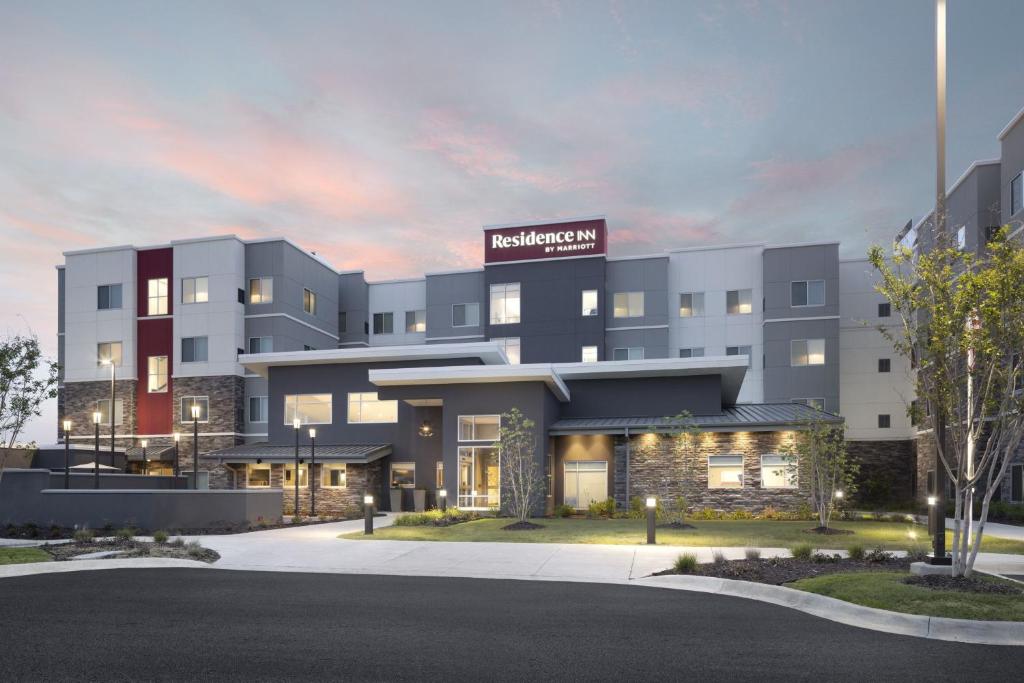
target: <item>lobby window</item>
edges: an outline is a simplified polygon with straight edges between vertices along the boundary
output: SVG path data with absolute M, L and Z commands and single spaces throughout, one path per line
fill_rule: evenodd
M 249 304 L 260 304 L 271 303 L 273 300 L 273 277 L 260 277 L 249 279 Z
M 613 348 L 613 360 L 640 360 L 644 359 L 644 347 L 629 347 L 625 348 Z
M 183 278 L 181 282 L 182 286 L 182 303 L 187 304 L 208 302 L 209 298 L 208 283 L 208 276 L 195 277 Z
M 168 388 L 168 356 L 150 356 L 147 363 L 148 377 L 147 388 L 149 393 L 165 393 Z
M 200 410 L 199 413 L 198 422 L 209 422 L 209 398 L 206 396 L 183 396 L 180 400 L 180 419 L 181 423 L 193 423 L 192 412 L 193 405 L 198 406 Z
M 342 311 L 338 313 L 338 330 L 339 334 L 344 334 L 347 330 L 347 312 Z
M 887 318 L 891 316 L 891 304 L 888 302 L 884 302 L 882 303 L 878 303 L 878 312 L 877 317 L 882 318 Z
M 406 311 L 405 316 L 406 333 L 420 333 L 426 331 L 425 310 L 417 310 L 413 311 Z
M 415 463 L 410 462 L 391 463 L 391 488 L 415 488 Z
M 520 295 L 520 283 L 490 284 L 490 324 L 511 324 L 520 322 Z
M 343 489 L 347 487 L 347 471 L 346 464 L 342 463 L 323 464 L 321 471 L 321 477 L 320 486 L 327 488 Z
M 248 464 L 246 470 L 246 486 L 249 488 L 269 488 L 271 484 L 271 466 L 268 464 Z
M 752 348 L 748 344 L 743 346 L 730 346 L 726 347 L 726 356 L 747 356 L 748 362 L 748 368 L 752 368 Z
M 613 294 L 613 318 L 627 318 L 642 317 L 644 314 L 644 292 L 618 292 Z
M 95 402 L 95 411 L 100 413 L 100 424 L 105 425 L 110 425 L 110 399 L 102 399 Z M 123 424 L 123 416 L 124 412 L 123 405 L 123 400 L 119 398 L 115 400 L 114 420 L 115 426 Z
M 500 465 L 497 449 L 493 447 L 473 446 L 459 446 L 458 451 L 458 494 L 457 503 L 460 508 L 480 509 L 495 508 L 500 505 Z
M 398 400 L 379 400 L 377 392 L 353 392 L 348 394 L 348 405 L 347 418 L 349 423 L 357 424 L 376 423 L 396 423 L 398 415 Z
M 510 337 L 508 338 L 491 338 L 491 341 L 497 342 L 505 353 L 511 365 L 516 365 L 521 363 L 521 339 L 518 337 Z
M 691 347 L 687 348 L 679 348 L 679 358 L 693 358 L 704 357 L 705 353 L 704 347 Z
M 373 313 L 373 333 L 376 335 L 389 334 L 393 334 L 394 330 L 394 314 L 390 312 L 384 313 Z
M 154 278 L 148 280 L 147 287 L 147 315 L 151 316 L 168 314 L 168 278 Z
M 798 471 L 797 463 L 794 457 L 775 454 L 761 455 L 761 488 L 770 488 L 793 489 L 798 487 L 797 475 Z
M 795 281 L 791 283 L 791 307 L 804 307 L 823 306 L 825 303 L 825 280 L 809 280 L 807 281 Z
M 202 336 L 200 337 L 183 337 L 181 340 L 181 362 L 185 363 L 190 362 L 204 362 L 208 361 L 208 337 Z
M 121 309 L 122 305 L 122 284 L 110 284 L 108 285 L 100 285 L 97 289 L 97 308 L 100 310 Z
M 316 311 L 316 294 L 307 288 L 303 288 L 303 310 L 308 314 L 315 315 Z
M 321 394 L 306 394 L 284 395 L 283 423 L 288 426 L 292 426 L 295 419 L 299 419 L 301 424 L 332 424 L 332 410 L 333 396 L 329 393 Z
M 479 303 L 461 303 L 452 305 L 452 327 L 474 327 L 479 325 Z
M 791 366 L 795 367 L 800 366 L 825 365 L 825 339 L 791 340 Z
M 249 421 L 252 423 L 266 423 L 268 419 L 269 396 L 251 396 L 249 399 Z
M 598 362 L 598 346 L 583 346 L 581 349 L 581 362 Z
M 1022 183 L 1022 174 L 1018 173 L 1012 180 L 1010 184 L 1010 195 L 1011 217 L 1021 210 L 1024 203 L 1022 203 L 1024 187 L 1024 183 Z
M 110 342 L 101 342 L 97 344 L 97 365 L 101 366 L 112 361 L 118 368 L 122 365 L 122 342 L 118 341 L 112 341 Z
M 469 416 L 459 416 L 458 421 L 459 428 L 458 435 L 458 441 L 487 441 L 492 442 L 498 439 L 500 428 L 500 415 L 471 415 Z
M 887 429 L 891 427 L 891 418 L 889 414 L 879 414 L 877 417 L 877 424 L 879 429 Z
M 793 398 L 790 402 L 803 404 L 816 410 L 823 411 L 825 410 L 825 402 L 824 398 Z
M 585 317 L 592 317 L 598 315 L 598 290 L 583 290 L 581 293 L 581 315 Z
M 248 353 L 252 354 L 265 353 L 269 353 L 273 351 L 273 338 L 269 336 L 265 336 L 261 337 L 252 337 L 248 339 Z
M 283 472 L 283 488 L 287 489 L 289 487 L 294 489 L 295 483 L 295 464 L 285 464 Z M 306 488 L 308 484 L 308 473 L 306 464 L 299 464 L 299 478 L 298 482 L 300 488 Z
M 878 373 L 889 373 L 891 370 L 891 360 L 887 358 L 878 359 Z
M 679 317 L 698 317 L 703 316 L 705 311 L 704 302 L 704 292 L 691 292 L 689 293 L 681 293 L 679 303 Z
M 741 290 L 730 290 L 726 292 L 727 315 L 735 315 L 750 314 L 752 311 L 752 289 L 743 289 Z
M 743 488 L 743 455 L 708 455 L 708 488 Z

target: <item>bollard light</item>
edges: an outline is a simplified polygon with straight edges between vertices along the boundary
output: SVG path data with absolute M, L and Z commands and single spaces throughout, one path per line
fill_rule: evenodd
M 441 511 L 445 513 L 447 504 L 446 502 L 447 490 L 442 488 L 438 490 L 438 495 L 440 502 Z
M 927 500 L 927 504 L 930 506 L 935 506 L 937 503 L 937 497 L 935 496 L 928 496 Z
M 648 497 L 646 500 L 646 507 L 649 508 L 656 509 L 657 503 L 656 498 L 652 497 Z
M 364 495 L 364 535 L 373 535 L 373 513 L 374 497 L 371 495 Z
M 647 544 L 656 544 L 656 528 L 655 524 L 656 518 L 657 499 L 654 497 L 648 497 L 646 500 L 647 536 Z
M 834 494 L 835 498 L 839 499 L 843 499 L 844 494 L 842 490 L 836 490 Z

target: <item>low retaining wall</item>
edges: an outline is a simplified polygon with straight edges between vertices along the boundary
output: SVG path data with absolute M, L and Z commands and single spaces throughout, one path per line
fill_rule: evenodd
M 30 523 L 46 526 L 101 528 L 107 525 L 116 527 L 131 526 L 146 530 L 213 529 L 258 524 L 261 520 L 271 522 L 281 518 L 282 491 L 278 489 L 250 490 L 204 490 L 172 489 L 173 477 L 151 477 L 127 475 L 109 475 L 101 478 L 101 484 L 109 485 L 117 481 L 128 483 L 135 488 L 78 488 L 82 475 L 72 475 L 76 482 L 70 490 L 63 489 L 63 475 L 56 475 L 47 470 L 5 470 L 0 477 L 0 524 L 20 525 Z M 141 488 L 151 483 L 153 488 Z

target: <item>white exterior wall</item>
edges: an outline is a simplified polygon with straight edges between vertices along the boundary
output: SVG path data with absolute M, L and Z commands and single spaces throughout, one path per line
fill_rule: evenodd
M 880 324 L 898 325 L 898 317 L 877 318 L 878 304 L 886 302 L 883 296 L 874 290 L 875 274 L 867 259 L 840 261 L 840 412 L 846 420 L 848 440 L 878 440 L 909 439 L 915 435 L 906 410 L 914 396 L 912 376 L 908 361 L 894 351 L 891 344 L 876 327 Z M 878 429 L 878 414 L 890 414 L 891 428 Z M 878 373 L 879 358 L 890 358 L 891 367 L 890 373 Z
M 725 356 L 726 346 L 751 346 L 751 362 L 739 394 L 738 402 L 763 402 L 763 367 L 762 244 L 733 247 L 701 248 L 673 251 L 669 253 L 669 356 L 677 358 L 680 348 L 704 347 L 706 356 Z M 726 292 L 735 289 L 752 289 L 752 313 L 747 315 L 726 315 Z M 705 314 L 701 317 L 680 318 L 679 313 L 679 294 L 686 292 L 705 292 Z
M 66 254 L 65 259 L 65 361 L 64 376 L 66 382 L 110 380 L 110 369 L 97 365 L 97 344 L 101 342 L 120 341 L 122 345 L 122 365 L 115 370 L 118 379 L 136 379 L 136 250 L 129 247 Z M 122 308 L 113 310 L 97 310 L 97 287 L 105 284 L 122 284 Z
M 245 371 L 237 362 L 237 349 L 245 347 L 244 307 L 237 302 L 237 290 L 244 287 L 245 267 L 244 244 L 235 238 L 219 238 L 192 242 L 173 244 L 173 281 L 170 288 L 173 299 L 173 376 L 178 377 L 229 375 L 242 375 Z M 182 304 L 182 277 L 208 277 L 209 299 L 206 303 Z M 202 336 L 208 337 L 208 362 L 181 363 L 181 338 Z
M 426 333 L 405 333 L 405 315 L 407 311 L 426 310 L 426 279 L 417 279 L 375 283 L 369 283 L 369 345 L 374 346 L 419 344 L 425 344 Z M 394 334 L 375 335 L 373 329 L 373 313 L 388 313 L 394 313 Z M 481 316 L 485 307 L 481 304 Z

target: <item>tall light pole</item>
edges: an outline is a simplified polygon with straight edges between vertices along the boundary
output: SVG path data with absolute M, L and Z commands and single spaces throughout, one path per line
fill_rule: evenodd
M 299 433 L 301 425 L 301 420 L 297 417 L 293 419 L 293 425 L 295 436 L 294 471 L 293 475 L 294 485 L 294 512 L 293 519 L 299 515 Z
M 109 364 L 111 371 L 110 398 L 110 437 L 111 435 L 110 448 L 111 466 L 116 468 L 115 453 L 115 440 L 116 436 L 115 419 L 115 406 L 116 392 L 115 388 L 116 370 L 116 365 L 113 359 L 111 351 L 111 357 L 103 360 L 102 364 Z M 128 468 L 127 454 L 125 460 L 125 472 Z
M 65 474 L 64 489 L 70 489 L 70 444 L 69 440 L 71 427 L 72 424 L 70 420 L 64 420 L 63 423 L 65 450 Z
M 315 495 L 316 490 L 315 467 L 315 446 L 316 428 L 310 428 L 309 431 L 311 454 L 311 460 L 308 477 L 308 486 L 310 487 L 311 505 L 310 516 L 316 516 Z
M 97 410 L 93 415 L 95 430 L 94 469 L 94 488 L 99 490 L 99 459 L 100 437 L 100 431 L 101 413 Z
M 194 400 L 191 409 L 191 413 L 193 424 L 193 486 L 193 490 L 198 490 L 198 424 L 200 413 L 200 408 Z
M 145 438 L 140 443 L 142 450 L 142 465 L 143 475 L 148 474 L 147 446 L 148 442 Z
M 179 453 L 180 437 L 180 433 L 176 431 L 173 435 L 174 458 L 173 463 L 173 474 L 175 478 L 175 482 L 174 487 L 177 488 L 177 479 L 180 475 L 180 458 Z

